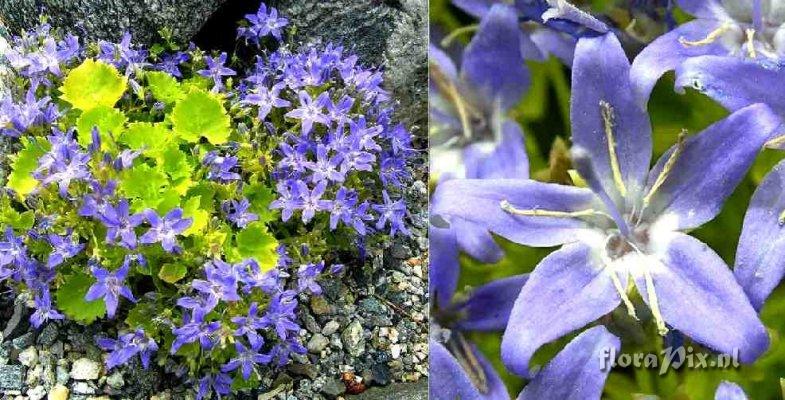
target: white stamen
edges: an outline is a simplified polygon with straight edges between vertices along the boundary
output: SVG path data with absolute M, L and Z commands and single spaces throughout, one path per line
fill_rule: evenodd
M 751 58 L 756 58 L 757 55 L 756 52 L 754 39 L 755 35 L 755 30 L 750 28 L 745 30 L 747 41 L 747 50 L 750 57 Z
M 687 38 L 681 37 L 678 39 L 681 44 L 686 47 L 701 46 L 710 44 L 717 40 L 720 36 L 731 28 L 731 23 L 726 23 L 721 26 L 708 34 L 704 39 L 693 41 L 685 39 Z
M 610 218 L 610 216 L 603 212 L 592 209 L 581 210 L 577 211 L 560 211 L 540 209 L 519 209 L 510 204 L 508 200 L 502 200 L 499 205 L 504 211 L 514 215 L 540 217 L 569 218 L 577 218 L 595 216 L 602 216 Z
M 613 133 L 613 107 L 607 102 L 601 99 L 600 104 L 607 144 L 614 181 L 622 197 L 626 195 L 626 187 L 623 181 L 619 163 L 616 152 L 616 145 Z

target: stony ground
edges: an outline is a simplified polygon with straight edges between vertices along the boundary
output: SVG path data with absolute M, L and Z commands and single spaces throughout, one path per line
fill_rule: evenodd
M 310 352 L 281 370 L 266 371 L 260 389 L 236 396 L 242 399 L 278 399 L 282 400 L 351 398 L 358 394 L 357 399 L 427 399 L 428 312 L 427 267 L 427 194 L 424 171 L 417 171 L 418 179 L 408 189 L 407 197 L 412 207 L 412 237 L 396 239 L 370 251 L 367 263 L 350 267 L 342 278 L 323 281 L 324 296 L 305 299 L 300 313 L 303 329 L 300 335 Z M 54 400 L 121 399 L 193 399 L 193 393 L 187 389 L 193 385 L 157 367 L 144 371 L 136 361 L 129 366 L 108 372 L 103 367 L 103 353 L 95 346 L 95 337 L 115 335 L 111 327 L 98 324 L 82 326 L 73 323 L 51 322 L 38 331 L 29 326 L 27 302 L 31 299 L 23 297 L 14 298 L 6 291 L 0 301 L 0 379 L 0 399 L 29 400 L 50 399 Z

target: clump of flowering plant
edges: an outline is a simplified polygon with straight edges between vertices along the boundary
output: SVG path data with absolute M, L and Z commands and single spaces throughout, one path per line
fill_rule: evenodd
M 11 93 L 0 100 L 0 135 L 13 146 L 11 172 L 0 193 L 0 282 L 19 292 L 31 292 L 32 324 L 38 328 L 49 320 L 66 318 L 87 324 L 103 317 L 117 321 L 119 338 L 97 338 L 99 346 L 110 353 L 106 361 L 109 369 L 139 358 L 144 368 L 153 362 L 187 372 L 196 383 L 198 398 L 228 394 L 230 390 L 256 381 L 260 367 L 286 365 L 292 353 L 304 353 L 297 316 L 298 303 L 305 296 L 321 294 L 320 278 L 342 271 L 341 259 L 371 238 L 406 233 L 407 208 L 400 194 L 409 177 L 407 162 L 412 153 L 409 131 L 391 121 L 392 109 L 379 71 L 363 67 L 355 57 L 332 45 L 294 49 L 284 43 L 287 20 L 265 6 L 247 18 L 237 35 L 252 49 L 269 45 L 275 50 L 261 51 L 250 66 L 225 53 L 210 55 L 192 46 L 184 49 L 170 42 L 147 50 L 134 44 L 127 33 L 120 42 L 81 43 L 77 37 L 54 31 L 47 24 L 14 38 L 6 58 L 15 74 Z

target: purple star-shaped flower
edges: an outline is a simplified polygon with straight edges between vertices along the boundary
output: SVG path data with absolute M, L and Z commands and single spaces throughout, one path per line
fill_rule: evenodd
M 326 180 L 334 182 L 343 182 L 345 178 L 344 173 L 339 168 L 342 163 L 342 154 L 337 154 L 331 157 L 328 149 L 325 145 L 319 144 L 317 147 L 316 154 L 317 160 L 314 162 L 307 162 L 306 167 L 312 171 L 311 180 L 315 183 Z
M 72 232 L 70 232 L 64 236 L 61 236 L 53 234 L 48 234 L 48 242 L 53 248 L 52 252 L 49 255 L 47 262 L 47 268 L 53 268 L 59 265 L 66 260 L 79 254 L 84 249 L 85 245 L 78 242 L 78 236 L 74 236 Z
M 178 51 L 174 53 L 164 55 L 162 58 L 160 63 L 155 65 L 155 69 L 166 72 L 175 77 L 182 78 L 182 73 L 180 70 L 179 66 L 184 63 L 190 60 L 188 53 Z
M 92 275 L 98 280 L 89 289 L 85 297 L 86 301 L 94 301 L 103 298 L 107 310 L 107 314 L 110 319 L 114 318 L 119 302 L 120 295 L 133 302 L 137 302 L 129 287 L 124 284 L 126 278 L 130 268 L 131 259 L 127 256 L 119 270 L 110 273 L 108 270 L 98 267 L 95 263 L 90 267 Z
M 215 336 L 221 327 L 221 323 L 217 321 L 205 321 L 206 312 L 195 308 L 190 316 L 186 313 L 184 325 L 178 328 L 173 329 L 172 333 L 176 336 L 169 353 L 174 354 L 185 344 L 199 341 L 201 348 L 205 350 L 210 350 L 215 344 L 216 339 Z
M 292 104 L 288 101 L 279 97 L 280 91 L 286 86 L 282 83 L 277 83 L 271 87 L 261 84 L 257 86 L 242 100 L 242 104 L 254 105 L 258 106 L 258 120 L 263 121 L 273 108 L 279 108 L 288 107 Z
M 170 253 L 178 253 L 180 250 L 176 239 L 177 235 L 181 234 L 191 226 L 193 222 L 193 218 L 183 218 L 183 210 L 179 208 L 175 208 L 168 213 L 161 219 L 156 211 L 149 209 L 144 212 L 147 221 L 150 223 L 151 227 L 143 236 L 139 238 L 139 242 L 144 244 L 161 243 L 164 249 Z
M 390 235 L 394 235 L 399 232 L 405 235 L 410 235 L 410 233 L 406 227 L 405 218 L 407 214 L 406 206 L 403 199 L 393 201 L 386 190 L 383 190 L 383 196 L 384 204 L 373 205 L 373 209 L 380 214 L 376 227 L 377 230 L 383 230 L 389 221 L 390 225 Z
M 283 294 L 278 294 L 273 296 L 266 312 L 259 322 L 260 326 L 264 328 L 270 327 L 274 328 L 278 336 L 281 340 L 285 340 L 289 331 L 295 332 L 299 331 L 300 327 L 295 321 L 296 319 L 295 310 L 297 306 L 297 301 Z
M 122 335 L 116 340 L 108 338 L 100 338 L 96 341 L 101 349 L 111 352 L 106 360 L 106 369 L 110 370 L 118 366 L 128 363 L 132 357 L 138 354 L 144 369 L 148 369 L 151 356 L 158 350 L 158 345 L 153 339 L 148 337 L 143 329 L 137 329 L 136 331 Z
M 207 308 L 212 308 L 220 301 L 239 301 L 241 300 L 237 292 L 237 287 L 238 283 L 237 276 L 234 266 L 223 261 L 219 260 L 214 260 L 205 264 L 204 269 L 207 280 L 196 279 L 192 281 L 192 287 L 206 296 L 207 300 L 207 304 L 212 305 Z
M 227 59 L 227 53 L 223 52 L 217 57 L 205 56 L 204 60 L 207 65 L 207 69 L 197 71 L 198 74 L 205 77 L 210 78 L 214 81 L 213 91 L 219 91 L 224 90 L 223 77 L 236 75 L 235 71 L 225 66 Z
M 278 12 L 276 8 L 270 7 L 268 12 L 267 6 L 262 2 L 256 14 L 249 14 L 245 15 L 246 20 L 252 24 L 248 27 L 242 27 L 238 29 L 238 38 L 242 37 L 259 45 L 259 40 L 263 37 L 271 35 L 279 41 L 283 40 L 281 29 L 288 25 L 288 19 L 278 16 Z
M 45 286 L 35 296 L 34 300 L 35 310 L 30 317 L 30 321 L 33 326 L 38 329 L 48 320 L 60 320 L 64 319 L 64 315 L 57 311 L 52 304 L 49 288 Z
M 12 228 L 8 227 L 5 232 L 5 241 L 0 241 L 0 268 L 3 268 L 9 265 L 20 267 L 28 260 L 27 247 L 25 246 L 23 237 L 15 235 Z
M 322 289 L 316 280 L 323 271 L 325 266 L 323 261 L 316 263 L 311 263 L 300 266 L 297 273 L 298 281 L 298 290 L 301 292 L 309 292 L 313 295 L 318 296 L 322 294 Z
M 211 152 L 207 153 L 202 162 L 205 165 L 210 167 L 210 170 L 207 175 L 208 179 L 209 179 L 224 183 L 240 179 L 241 178 L 240 174 L 234 171 L 238 166 L 238 158 L 234 156 L 223 156 L 212 150 Z
M 747 107 L 674 146 L 649 170 L 652 144 L 650 122 L 644 110 L 635 102 L 632 83 L 619 77 L 627 77 L 631 66 L 616 37 L 610 34 L 598 37 L 579 39 L 573 64 L 571 113 L 573 138 L 573 164 L 589 188 L 548 184 L 526 179 L 450 180 L 439 185 L 433 199 L 433 217 L 449 226 L 455 221 L 468 221 L 476 227 L 471 232 L 473 241 L 493 241 L 487 230 L 520 244 L 545 247 L 565 245 L 541 261 L 520 293 L 513 308 L 502 346 L 502 357 L 511 372 L 527 377 L 532 354 L 543 344 L 567 334 L 624 304 L 629 314 L 635 315 L 635 309 L 627 294 L 630 278 L 651 310 L 659 331 L 664 335 L 671 327 L 722 353 L 738 352 L 741 363 L 756 360 L 770 344 L 767 333 L 750 302 L 724 262 L 706 245 L 680 231 L 694 229 L 716 216 L 726 198 L 743 178 L 763 144 L 782 122 L 767 106 L 759 104 Z M 684 307 L 685 301 L 702 307 Z
M 272 360 L 272 356 L 268 354 L 263 354 L 259 353 L 264 342 L 262 338 L 258 336 L 252 339 L 249 339 L 250 347 L 246 347 L 239 341 L 235 343 L 236 357 L 231 359 L 228 363 L 221 367 L 222 372 L 227 373 L 235 370 L 241 368 L 243 378 L 246 380 L 250 379 L 251 374 L 254 370 L 256 365 L 262 365 L 269 364 Z
M 259 216 L 256 214 L 249 211 L 251 205 L 247 198 L 243 198 L 241 201 L 234 200 L 228 201 L 223 203 L 222 208 L 228 219 L 232 222 L 239 228 L 244 228 L 252 222 L 259 220 Z
M 233 323 L 237 326 L 233 334 L 235 336 L 247 336 L 250 340 L 254 340 L 259 337 L 257 330 L 265 327 L 260 323 L 261 319 L 258 315 L 258 302 L 252 302 L 246 316 L 238 316 L 231 319 Z
M 302 200 L 300 199 L 296 184 L 293 182 L 278 182 L 276 185 L 276 190 L 279 196 L 279 197 L 270 204 L 270 209 L 282 209 L 282 220 L 285 222 L 291 218 L 294 212 L 302 207 Z
M 690 87 L 700 90 L 733 111 L 759 102 L 767 104 L 781 115 L 785 115 L 785 100 L 780 96 L 771 96 L 770 93 L 778 93 L 785 89 L 785 15 L 778 1 L 753 0 L 749 1 L 729 0 L 677 0 L 678 6 L 696 18 L 657 38 L 644 49 L 633 62 L 631 74 L 639 103 L 645 105 L 656 82 L 666 71 L 676 70 L 676 87 Z M 742 75 L 747 79 L 737 79 Z
M 329 202 L 326 200 L 321 200 L 327 186 L 327 182 L 325 181 L 318 182 L 312 190 L 310 190 L 304 181 L 297 181 L 296 184 L 298 193 L 300 197 L 302 213 L 302 221 L 307 224 L 311 221 L 317 212 L 329 209 Z
M 319 123 L 326 126 L 330 123 L 329 117 L 322 112 L 330 98 L 327 92 L 320 94 L 315 100 L 305 91 L 299 91 L 298 95 L 300 103 L 299 107 L 289 112 L 284 116 L 301 120 L 302 126 L 302 134 L 306 135 L 311 132 L 314 123 Z
M 116 243 L 119 241 L 121 245 L 129 249 L 135 249 L 137 245 L 137 238 L 135 228 L 142 224 L 145 220 L 145 213 L 140 213 L 131 215 L 129 211 L 129 203 L 127 199 L 121 199 L 116 206 L 108 204 L 100 211 L 99 218 L 102 223 L 107 227 L 107 232 L 106 239 L 107 243 Z
M 196 400 L 201 400 L 206 398 L 210 395 L 211 391 L 220 397 L 229 395 L 231 393 L 232 379 L 228 374 L 222 373 L 213 374 L 208 374 L 206 375 L 198 381 L 198 386 Z

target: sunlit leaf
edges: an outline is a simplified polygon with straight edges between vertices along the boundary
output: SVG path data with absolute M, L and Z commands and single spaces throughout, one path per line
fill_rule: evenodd
M 60 98 L 70 103 L 77 109 L 86 110 L 99 106 L 113 107 L 122 96 L 127 87 L 127 78 L 123 77 L 113 66 L 92 59 L 88 59 L 68 73 L 60 89 L 63 94 Z
M 230 131 L 230 121 L 221 101 L 206 91 L 200 90 L 193 90 L 175 105 L 171 117 L 175 131 L 182 139 L 192 142 L 198 142 L 201 137 L 205 137 L 211 144 L 222 144 L 228 140 Z

